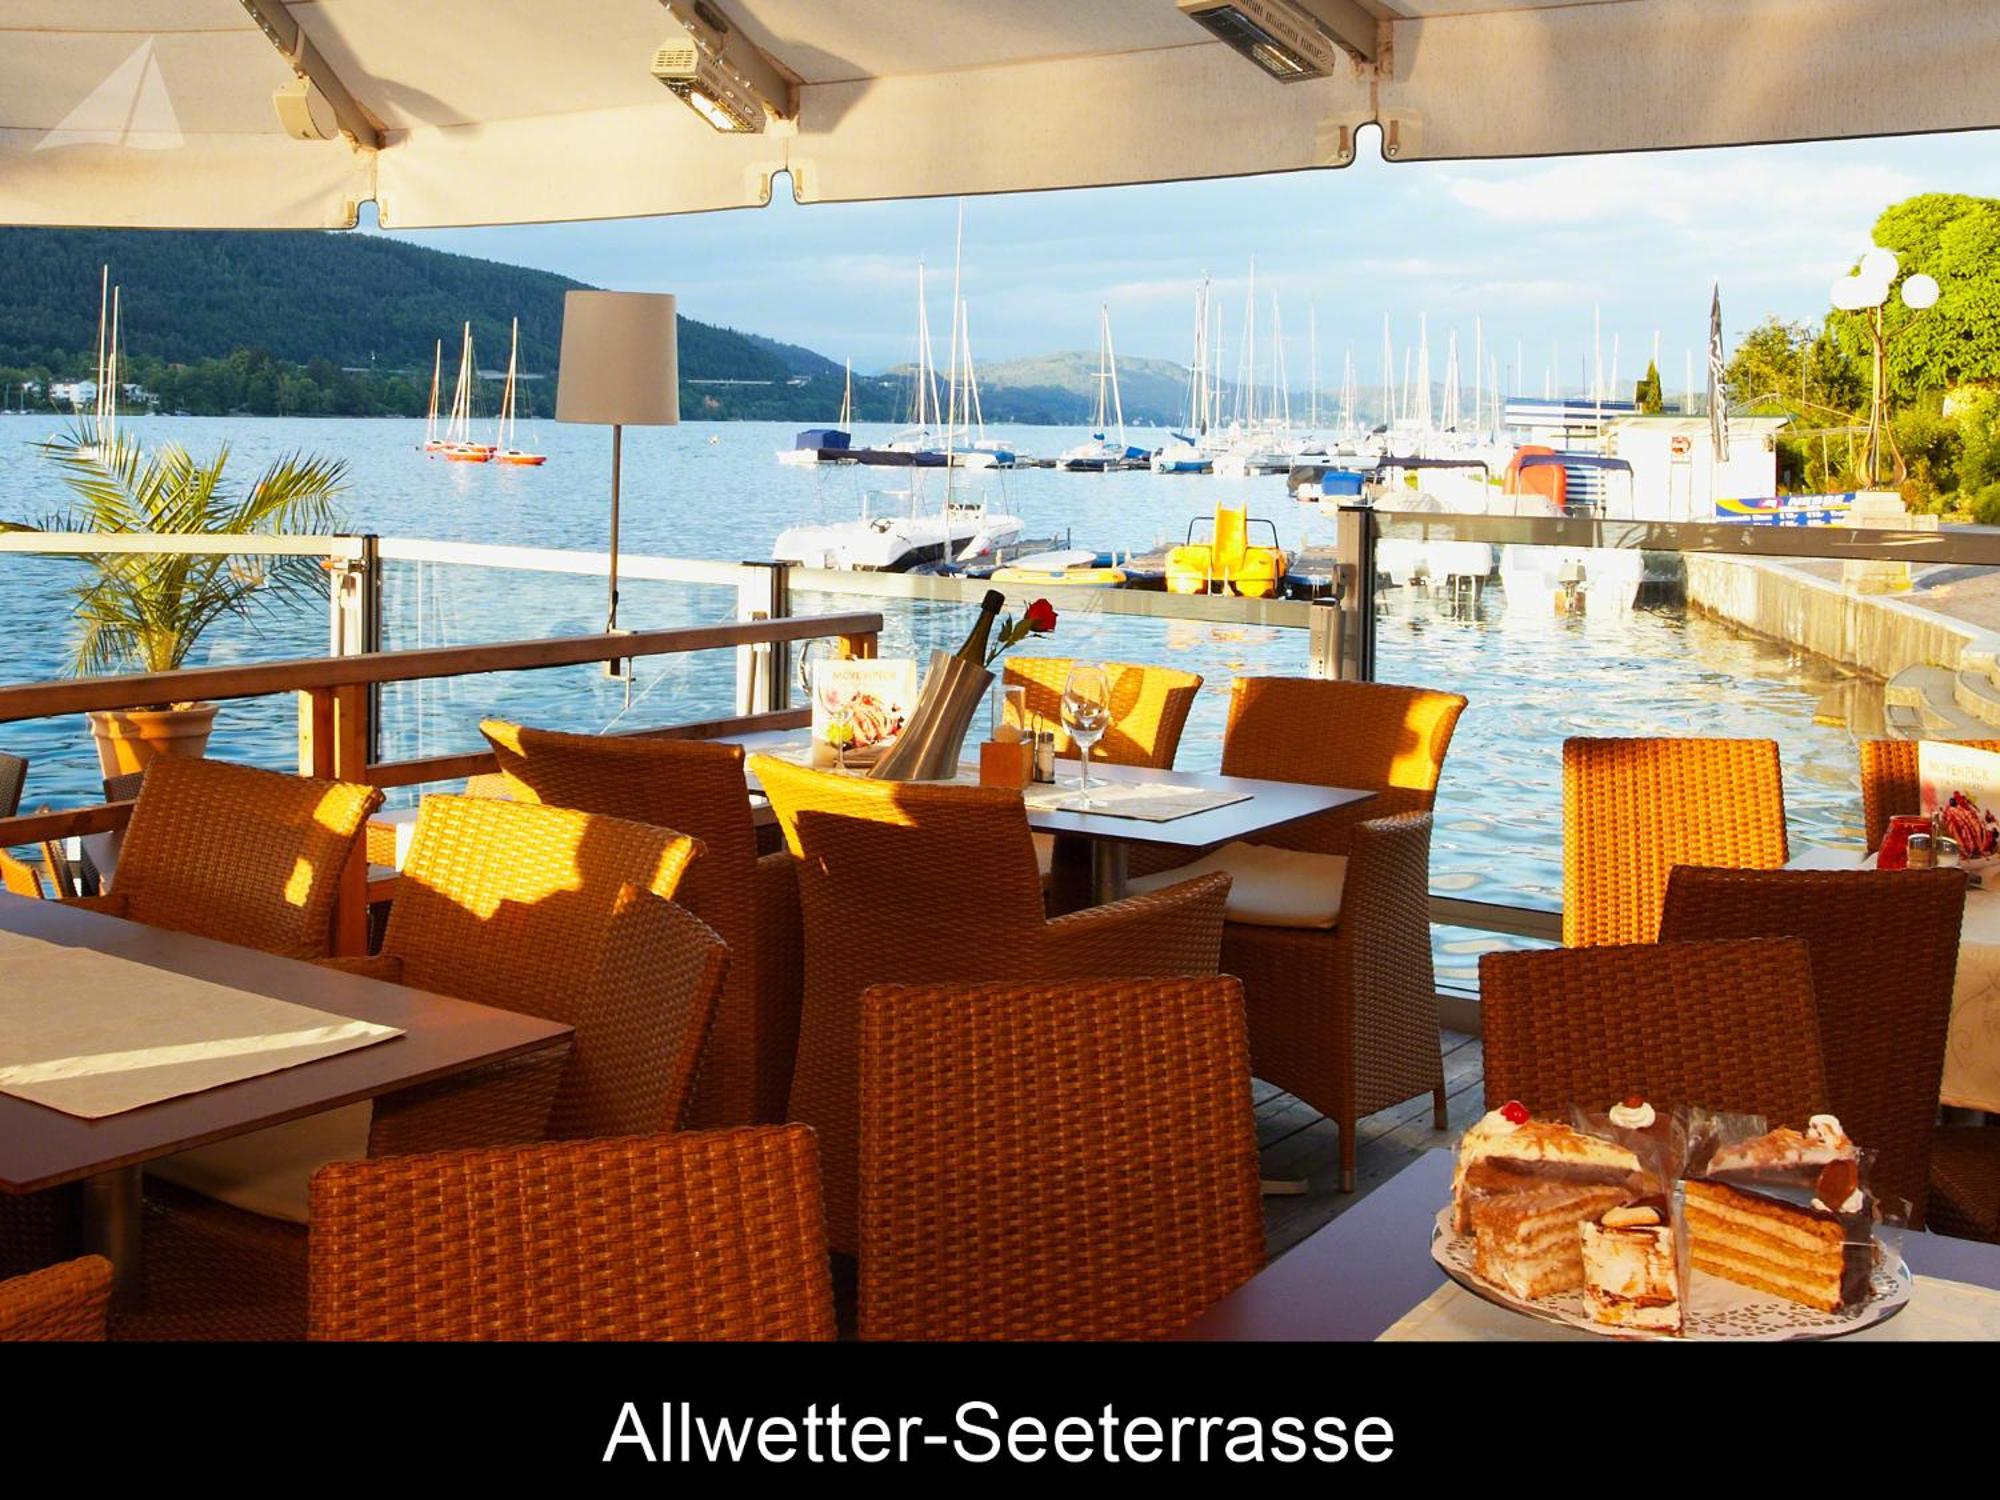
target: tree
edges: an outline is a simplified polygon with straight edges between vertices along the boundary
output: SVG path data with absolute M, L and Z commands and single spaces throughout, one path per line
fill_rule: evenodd
M 1968 383 L 2000 381 L 2000 199 L 1950 194 L 1923 194 L 1892 205 L 1879 216 L 1873 231 L 1875 243 L 1898 254 L 1901 279 L 1920 271 L 1936 278 L 1941 292 L 1936 307 L 1921 313 L 1910 310 L 1893 292 L 1884 310 L 1889 387 L 1895 398 L 1905 401 Z M 1830 319 L 1845 347 L 1858 353 L 1869 348 L 1863 313 L 1834 313 Z
M 1739 340 L 1724 370 L 1725 398 L 1734 404 L 1803 417 L 1816 426 L 1859 412 L 1866 404 L 1867 381 L 1865 368 L 1848 353 L 1827 326 L 1785 321 L 1772 315 Z
M 1635 386 L 1634 401 L 1640 413 L 1657 414 L 1664 410 L 1664 403 L 1661 380 L 1656 362 L 1649 362 L 1646 374 Z

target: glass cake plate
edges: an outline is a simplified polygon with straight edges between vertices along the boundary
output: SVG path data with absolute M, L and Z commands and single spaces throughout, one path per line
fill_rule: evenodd
M 1678 1335 L 1600 1324 L 1587 1317 L 1580 1290 L 1534 1300 L 1520 1299 L 1474 1275 L 1474 1237 L 1453 1232 L 1449 1204 L 1437 1214 L 1431 1241 L 1431 1257 L 1460 1286 L 1489 1302 L 1539 1320 L 1566 1325 L 1588 1333 L 1616 1338 L 1709 1341 L 1773 1341 L 1839 1338 L 1882 1322 L 1901 1311 L 1910 1298 L 1912 1278 L 1906 1263 L 1897 1255 L 1891 1264 L 1878 1263 L 1872 1274 L 1869 1298 L 1837 1313 L 1826 1313 L 1691 1269 L 1684 1313 L 1685 1331 Z

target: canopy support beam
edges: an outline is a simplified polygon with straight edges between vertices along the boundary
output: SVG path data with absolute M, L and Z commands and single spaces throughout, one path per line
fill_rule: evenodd
M 358 146 L 379 151 L 384 143 L 380 126 L 362 107 L 290 13 L 284 0 L 239 0 L 289 66 L 328 102 L 340 127 Z

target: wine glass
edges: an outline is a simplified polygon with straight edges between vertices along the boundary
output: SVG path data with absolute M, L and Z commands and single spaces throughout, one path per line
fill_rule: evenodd
M 1062 698 L 1062 718 L 1070 738 L 1079 749 L 1080 765 L 1077 787 L 1079 806 L 1093 806 L 1089 791 L 1093 784 L 1089 775 L 1090 751 L 1111 725 L 1111 687 L 1109 675 L 1101 666 L 1077 662 L 1069 669 Z
M 825 732 L 827 741 L 835 749 L 838 770 L 844 773 L 847 769 L 845 756 L 855 737 L 853 722 L 854 713 L 851 701 L 843 696 L 836 701 L 830 698 L 827 705 L 828 719 Z

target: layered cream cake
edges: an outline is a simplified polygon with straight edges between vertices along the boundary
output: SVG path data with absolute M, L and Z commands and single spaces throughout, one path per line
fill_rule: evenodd
M 1560 1183 L 1591 1185 L 1617 1184 L 1636 1192 L 1640 1162 L 1634 1153 L 1622 1146 L 1553 1121 L 1536 1121 L 1518 1101 L 1511 1101 L 1488 1113 L 1466 1131 L 1459 1144 L 1453 1183 L 1454 1227 L 1459 1234 L 1471 1231 L 1468 1177 L 1483 1164 L 1506 1170 L 1508 1176 L 1485 1183 L 1485 1192 L 1508 1190 L 1505 1184 L 1519 1180 L 1529 1185 Z
M 1873 1261 L 1873 1201 L 1860 1183 L 1860 1154 L 1832 1115 L 1818 1115 L 1804 1132 L 1784 1128 L 1716 1150 L 1702 1174 L 1685 1181 L 1685 1210 L 1693 1266 L 1710 1274 L 1823 1311 L 1837 1311 L 1867 1298 Z
M 1683 1328 L 1684 1265 L 1668 1201 L 1664 1199 L 1613 1207 L 1581 1226 L 1581 1271 L 1585 1311 L 1594 1322 L 1637 1330 L 1677 1333 Z

